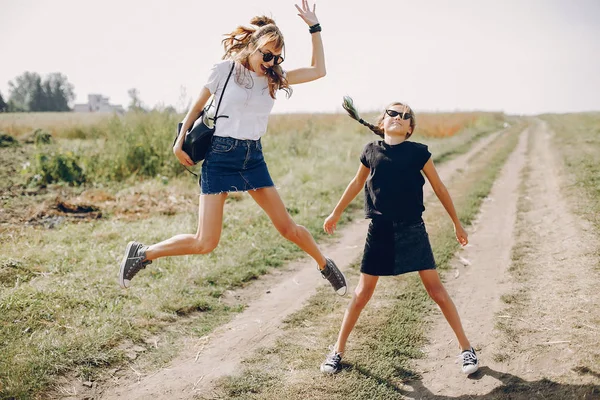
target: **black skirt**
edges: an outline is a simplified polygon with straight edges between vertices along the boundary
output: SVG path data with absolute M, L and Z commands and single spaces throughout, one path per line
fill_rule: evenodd
M 369 275 L 380 276 L 400 275 L 409 272 L 427 270 L 436 268 L 435 262 L 428 235 L 423 221 L 415 222 L 409 224 L 401 222 L 391 221 L 379 218 L 371 220 L 368 231 L 361 267 L 361 272 Z

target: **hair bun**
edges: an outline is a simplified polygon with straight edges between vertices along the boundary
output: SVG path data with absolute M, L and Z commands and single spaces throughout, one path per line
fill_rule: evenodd
M 260 27 L 271 24 L 275 25 L 275 21 L 273 19 L 263 15 L 264 16 L 257 16 L 251 19 L 250 23 L 253 25 Z

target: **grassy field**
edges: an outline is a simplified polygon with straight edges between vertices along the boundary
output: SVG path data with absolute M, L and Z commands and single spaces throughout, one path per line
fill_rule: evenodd
M 117 286 L 117 265 L 126 242 L 133 239 L 152 243 L 182 232 L 194 232 L 197 224 L 197 182 L 169 157 L 175 115 L 154 114 L 102 119 L 95 123 L 73 124 L 81 133 L 76 137 L 58 128 L 41 127 L 28 120 L 16 143 L 0 149 L 0 157 L 7 182 L 2 187 L 0 264 L 0 393 L 3 397 L 34 398 L 50 388 L 58 376 L 69 375 L 83 381 L 93 381 L 102 371 L 138 357 L 149 365 L 162 366 L 177 352 L 176 339 L 183 335 L 202 336 L 243 309 L 245 305 L 221 302 L 225 290 L 241 287 L 302 253 L 280 236 L 248 195 L 234 196 L 227 200 L 222 239 L 217 250 L 207 256 L 163 258 L 138 276 L 132 289 L 124 292 Z M 342 115 L 275 115 L 264 141 L 265 156 L 273 177 L 291 215 L 318 239 L 322 236 L 321 225 L 359 165 L 358 156 L 364 144 L 376 138 L 357 123 Z M 428 143 L 439 162 L 466 151 L 478 138 L 501 127 L 505 120 L 498 114 L 480 114 L 476 120 L 468 120 L 454 136 L 441 138 L 415 134 L 414 140 Z M 31 178 L 40 173 L 34 166 L 39 155 L 54 155 L 54 160 L 73 159 L 87 177 L 82 182 L 44 181 Z M 27 143 L 27 129 L 46 129 L 52 134 L 48 143 Z M 141 173 L 139 168 L 149 162 L 136 160 L 154 154 L 156 171 Z M 92 208 L 79 215 L 65 210 L 66 205 Z M 360 214 L 361 202 L 357 199 L 346 220 Z
M 13 136 L 21 138 L 37 129 L 42 129 L 47 131 L 56 137 L 78 137 L 85 136 L 87 130 L 91 127 L 100 125 L 108 121 L 113 118 L 113 114 L 99 113 L 73 113 L 45 112 L 43 113 L 0 113 L 0 131 Z

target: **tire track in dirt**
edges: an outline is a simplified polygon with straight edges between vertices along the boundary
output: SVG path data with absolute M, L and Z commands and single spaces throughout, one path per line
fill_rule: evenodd
M 326 284 L 317 271 L 313 261 L 307 258 L 288 264 L 285 272 L 270 274 L 259 279 L 256 283 L 243 291 L 256 292 L 243 295 L 254 299 L 245 310 L 228 323 L 216 329 L 212 333 L 189 344 L 183 352 L 171 362 L 171 366 L 135 380 L 124 377 L 118 378 L 96 389 L 100 399 L 191 399 L 195 394 L 208 392 L 217 379 L 235 373 L 240 362 L 251 355 L 257 348 L 271 345 L 284 333 L 280 328 L 283 320 L 289 315 L 301 309 L 309 298 L 315 294 L 317 286 Z M 336 242 L 322 245 L 323 252 L 333 258 L 342 269 L 353 262 L 361 255 L 368 226 L 368 220 L 360 219 L 354 221 L 340 231 L 340 235 Z M 469 160 L 505 131 L 498 131 L 477 141 L 468 152 L 438 166 L 438 172 L 444 181 L 448 182 L 458 169 L 467 169 Z M 425 185 L 424 197 L 428 198 L 433 194 L 430 185 Z
M 598 253 L 600 245 L 590 223 L 575 216 L 561 191 L 565 177 L 558 157 L 551 148 L 552 133 L 545 122 L 539 121 L 538 129 L 534 131 L 524 203 L 518 226 L 518 236 L 523 244 L 517 263 L 516 273 L 524 276 L 517 282 L 516 293 L 524 293 L 524 299 L 509 317 L 508 331 L 518 340 L 509 340 L 505 349 L 508 367 L 520 377 L 529 381 L 543 377 L 565 384 L 596 384 L 595 396 L 585 398 L 600 398 L 600 303 L 598 267 Z
M 490 345 L 496 340 L 494 330 L 494 311 L 503 308 L 499 297 L 510 288 L 510 283 L 506 280 L 514 240 L 513 233 L 516 218 L 520 173 L 525 164 L 527 140 L 531 128 L 527 128 L 520 136 L 517 146 L 507 160 L 482 207 L 475 223 L 469 229 L 469 246 L 459 251 L 460 256 L 471 262 L 466 267 L 454 260 L 455 271 L 448 272 L 445 277 L 445 286 L 459 311 L 465 331 L 475 349 L 482 348 L 477 354 L 488 363 Z M 455 361 L 459 352 L 455 336 L 439 309 L 437 307 L 430 319 L 432 324 L 426 329 L 433 333 L 428 336 L 428 345 L 424 348 L 425 358 L 416 362 L 416 371 L 422 374 L 421 384 L 433 393 L 450 395 L 471 394 L 490 391 L 496 384 L 495 380 L 481 379 L 474 388 L 461 372 Z M 456 271 L 460 272 L 458 278 L 454 278 Z
M 425 349 L 426 359 L 417 361 L 417 371 L 422 372 L 422 380 L 410 383 L 414 390 L 414 399 L 484 398 L 488 399 L 577 398 L 597 390 L 590 398 L 599 398 L 600 388 L 598 337 L 600 328 L 600 297 L 597 293 L 598 280 L 594 253 L 597 249 L 597 242 L 592 233 L 581 228 L 583 223 L 572 214 L 560 191 L 561 169 L 551 148 L 551 136 L 545 123 L 538 120 L 527 132 L 521 135 L 520 142 L 504 167 L 490 194 L 470 235 L 471 245 L 459 254 L 472 263 L 467 267 L 456 264 L 460 274 L 457 280 L 448 273 L 446 286 L 458 309 L 467 333 L 478 352 L 482 368 L 468 380 L 452 360 L 458 353 L 453 334 L 440 312 L 436 312 L 430 331 L 429 344 Z M 525 180 L 519 189 L 522 169 Z M 528 135 L 530 148 L 525 152 Z M 590 349 L 589 343 L 596 344 L 596 348 Z

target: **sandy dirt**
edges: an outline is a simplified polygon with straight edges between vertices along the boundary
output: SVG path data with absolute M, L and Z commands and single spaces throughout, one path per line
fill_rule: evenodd
M 520 136 L 520 142 L 504 167 L 481 211 L 478 221 L 470 228 L 470 245 L 456 255 L 470 262 L 468 266 L 456 261 L 455 270 L 446 274 L 446 286 L 458 309 L 467 333 L 480 358 L 481 370 L 467 379 L 461 372 L 457 361 L 458 349 L 454 335 L 440 312 L 432 315 L 425 358 L 416 362 L 416 369 L 422 376 L 422 380 L 410 383 L 406 388 L 413 392 L 405 398 L 416 399 L 485 398 L 504 399 L 552 398 L 557 399 L 584 398 L 600 398 L 600 391 L 580 389 L 582 385 L 600 389 L 599 348 L 600 297 L 597 292 L 600 282 L 597 267 L 598 242 L 588 225 L 573 214 L 561 188 L 561 179 L 565 179 L 559 160 L 552 147 L 551 133 L 545 123 L 538 121 Z M 524 187 L 519 189 L 523 178 Z

